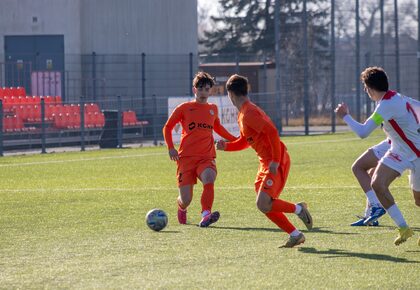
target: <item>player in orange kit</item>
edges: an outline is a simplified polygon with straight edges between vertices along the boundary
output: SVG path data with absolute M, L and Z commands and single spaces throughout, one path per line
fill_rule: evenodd
M 208 73 L 202 72 L 198 72 L 193 81 L 193 91 L 195 95 L 195 100 L 183 103 L 176 107 L 167 121 L 163 129 L 163 135 L 169 151 L 170 159 L 177 162 L 177 174 L 179 191 L 178 204 L 178 220 L 180 224 L 186 224 L 187 218 L 187 208 L 191 202 L 193 195 L 193 187 L 197 182 L 197 178 L 201 180 L 204 188 L 201 198 L 202 214 L 202 219 L 199 224 L 200 227 L 207 227 L 218 220 L 220 215 L 217 211 L 211 212 L 214 199 L 214 184 L 217 173 L 215 160 L 216 154 L 214 145 L 213 130 L 223 138 L 232 141 L 237 138 L 230 134 L 221 124 L 218 114 L 218 109 L 216 105 L 207 102 L 210 92 L 215 83 L 212 77 Z M 178 152 L 175 148 L 172 139 L 172 131 L 177 123 L 181 123 L 182 129 L 181 139 Z
M 217 150 L 234 151 L 242 150 L 250 146 L 255 150 L 259 158 L 260 162 L 259 170 L 256 177 L 255 184 L 255 188 L 257 195 L 256 204 L 259 210 L 265 214 L 268 218 L 280 228 L 290 235 L 287 241 L 282 247 L 290 248 L 305 242 L 305 236 L 290 223 L 284 213 L 295 213 L 304 223 L 309 231 L 313 226 L 312 218 L 307 208 L 306 203 L 293 204 L 278 198 L 284 187 L 288 176 L 290 165 L 290 159 L 285 145 L 280 141 L 278 131 L 268 116 L 258 107 L 249 100 L 248 96 L 248 82 L 247 78 L 237 75 L 232 75 L 226 83 L 229 98 L 233 104 L 239 111 L 238 118 L 238 122 L 240 130 L 240 137 L 236 140 L 232 142 L 226 142 L 222 140 L 217 142 Z

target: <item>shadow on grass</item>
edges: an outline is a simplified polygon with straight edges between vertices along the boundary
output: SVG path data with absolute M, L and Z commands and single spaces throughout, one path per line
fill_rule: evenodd
M 386 261 L 400 263 L 407 263 L 420 264 L 420 261 L 411 261 L 404 258 L 394 257 L 389 255 L 381 254 L 370 254 L 366 253 L 350 252 L 345 250 L 337 249 L 319 250 L 312 248 L 301 247 L 301 248 L 297 249 L 301 252 L 311 254 L 325 255 L 324 259 L 325 258 L 329 258 L 350 257 L 354 257 L 363 259 L 374 260 Z
M 309 231 L 304 231 L 303 229 L 303 232 L 323 233 L 331 234 L 342 235 L 359 235 L 359 233 L 353 232 L 339 232 L 326 229 L 328 228 L 318 227 L 314 227 L 313 229 Z
M 210 228 L 218 229 L 223 230 L 231 230 L 252 231 L 257 231 L 276 232 L 282 232 L 280 229 L 276 228 L 266 228 L 246 227 L 228 227 L 214 226 L 210 226 Z M 314 233 L 323 233 L 341 235 L 358 235 L 359 233 L 340 232 L 336 232 L 319 227 L 314 227 L 311 231 L 305 230 L 301 230 L 302 232 L 307 233 L 307 232 Z
M 260 231 L 273 232 L 277 232 L 281 231 L 280 229 L 272 228 L 264 228 L 246 227 L 225 227 L 213 226 L 208 227 L 210 228 L 224 230 L 233 230 L 250 231 Z

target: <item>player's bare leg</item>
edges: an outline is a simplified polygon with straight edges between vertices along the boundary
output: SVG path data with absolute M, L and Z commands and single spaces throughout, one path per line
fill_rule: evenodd
M 395 245 L 399 245 L 404 242 L 414 234 L 411 228 L 410 229 L 401 212 L 396 204 L 392 195 L 389 191 L 389 186 L 400 174 L 396 171 L 383 164 L 379 164 L 375 171 L 372 182 L 372 187 L 376 193 L 381 203 L 387 211 L 398 227 L 398 235 L 394 242 Z
M 190 204 L 192 200 L 193 192 L 193 185 L 189 185 L 180 186 L 179 189 L 179 195 L 177 200 L 178 204 L 178 220 L 180 224 L 186 224 L 187 220 L 187 208 Z
M 374 225 L 378 225 L 377 219 L 385 213 L 385 211 L 382 207 L 375 193 L 372 189 L 371 184 L 372 177 L 374 170 L 378 163 L 378 159 L 372 149 L 370 149 L 365 152 L 353 163 L 352 168 L 353 173 L 358 181 L 365 194 L 367 199 L 364 216 L 355 222 L 350 225 L 353 226 L 359 226 Z M 370 217 L 370 219 L 377 218 L 374 222 L 365 223 L 366 219 Z M 378 214 L 379 217 L 375 218 Z

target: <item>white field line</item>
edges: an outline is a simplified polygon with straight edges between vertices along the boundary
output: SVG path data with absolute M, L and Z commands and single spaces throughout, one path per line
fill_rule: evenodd
M 3 167 L 15 167 L 24 166 L 41 165 L 58 164 L 74 162 L 96 161 L 103 160 L 121 159 L 126 158 L 132 158 L 145 157 L 161 155 L 165 155 L 168 153 L 152 153 L 148 154 L 126 155 L 108 156 L 106 157 L 88 158 L 84 158 L 64 160 L 38 161 L 40 162 L 15 163 L 9 164 L 0 164 L 0 168 Z M 313 144 L 332 143 L 341 142 L 361 140 L 358 138 L 348 138 L 344 139 L 340 138 L 342 139 L 325 140 L 306 142 L 290 142 L 286 144 L 287 146 L 291 145 L 293 146 Z
M 149 191 L 176 191 L 176 186 L 172 186 L 170 187 L 158 187 L 136 188 L 50 188 L 16 189 L 0 189 L 0 193 L 21 193 L 25 192 L 29 193 L 34 192 L 92 192 L 96 191 L 109 192 L 132 192 L 148 190 Z M 285 190 L 310 190 L 333 189 L 360 189 L 360 186 L 352 185 L 345 185 L 341 186 L 286 186 Z M 218 186 L 217 189 L 220 190 L 254 190 L 254 186 Z M 393 186 L 392 189 L 408 189 L 410 186 Z
M 129 158 L 146 157 L 160 155 L 165 155 L 168 153 L 152 153 L 148 154 L 127 155 L 109 156 L 105 157 L 89 158 L 81 158 L 77 159 L 61 160 L 44 161 L 36 162 L 19 163 L 7 164 L 0 164 L 0 167 L 8 167 L 27 166 L 36 165 L 53 164 L 57 164 L 75 162 L 96 161 L 103 160 L 118 159 Z

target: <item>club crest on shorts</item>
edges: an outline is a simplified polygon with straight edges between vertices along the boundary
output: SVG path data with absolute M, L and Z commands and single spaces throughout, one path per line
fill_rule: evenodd
M 213 116 L 214 115 L 214 111 L 211 109 L 210 108 L 209 113 Z
M 271 187 L 273 184 L 273 180 L 269 179 L 267 179 L 266 184 L 266 185 Z

